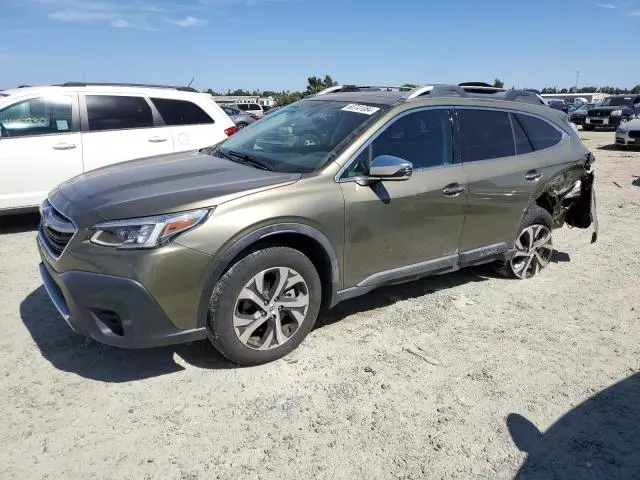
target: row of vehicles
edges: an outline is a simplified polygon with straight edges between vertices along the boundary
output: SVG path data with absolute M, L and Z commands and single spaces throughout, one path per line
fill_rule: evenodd
M 583 130 L 590 131 L 599 128 L 611 128 L 616 129 L 616 145 L 623 147 L 640 147 L 640 95 L 634 94 L 623 94 L 609 97 L 597 104 L 585 104 L 572 111 L 569 115 L 570 121 L 577 125 L 581 125 Z
M 130 348 L 152 347 L 207 338 L 220 353 L 237 364 L 252 365 L 273 361 L 294 350 L 311 330 L 319 314 L 340 302 L 380 287 L 491 262 L 502 275 L 526 280 L 536 275 L 552 261 L 554 229 L 566 224 L 584 229 L 596 223 L 591 152 L 584 146 L 566 115 L 550 108 L 533 92 L 482 88 L 476 85 L 428 85 L 416 88 L 337 86 L 280 109 L 239 131 L 219 107 L 193 91 L 175 99 L 182 90 L 150 87 L 138 95 L 122 87 L 81 85 L 26 92 L 9 91 L 0 106 L 0 123 L 5 123 L 0 150 L 24 139 L 25 118 L 45 130 L 31 135 L 42 142 L 40 159 L 55 165 L 66 157 L 53 158 L 59 152 L 82 151 L 93 135 L 112 132 L 119 115 L 96 106 L 107 102 L 99 96 L 138 98 L 126 112 L 137 122 L 121 129 L 133 142 L 162 138 L 174 148 L 157 156 L 110 164 L 62 181 L 42 203 L 37 243 L 42 261 L 40 272 L 45 288 L 62 317 L 74 331 L 107 344 Z M 203 148 L 195 143 L 186 112 L 196 112 L 205 125 L 220 127 Z M 19 106 L 39 96 L 46 102 L 26 118 Z M 120 147 L 117 139 L 101 142 L 104 158 Z M 181 104 L 168 109 L 162 98 L 192 102 L 198 109 Z M 15 185 L 4 182 L 0 191 L 3 195 Z M 41 175 L 37 166 L 22 176 Z

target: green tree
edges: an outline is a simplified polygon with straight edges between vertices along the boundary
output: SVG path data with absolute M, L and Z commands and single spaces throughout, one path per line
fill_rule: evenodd
M 568 93 L 568 89 L 566 88 L 562 88 L 564 89 L 561 89 L 559 93 L 562 94 L 566 94 Z
M 418 85 L 410 83 L 406 83 L 401 86 L 404 88 L 408 88 L 413 89 L 418 87 Z
M 498 78 L 497 77 L 494 81 L 493 86 L 497 88 L 504 88 L 504 82 Z
M 215 91 L 210 88 L 203 90 L 203 93 L 206 93 L 213 96 L 220 96 L 221 94 Z
M 631 89 L 631 93 L 636 94 L 640 94 L 640 84 L 638 84 Z
M 333 80 L 331 76 L 325 75 L 324 79 L 314 76 L 308 77 L 308 83 L 306 91 L 306 94 L 311 95 L 315 94 L 327 88 L 338 85 L 338 83 Z

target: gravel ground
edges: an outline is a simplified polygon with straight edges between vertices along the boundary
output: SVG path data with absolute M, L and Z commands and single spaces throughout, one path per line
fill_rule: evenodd
M 597 155 L 597 186 L 601 234 L 598 243 L 590 245 L 590 232 L 564 229 L 556 233 L 554 261 L 539 278 L 529 281 L 500 280 L 486 266 L 382 290 L 338 306 L 293 354 L 283 360 L 258 368 L 234 368 L 217 355 L 206 342 L 144 351 L 122 351 L 94 343 L 71 333 L 50 303 L 38 277 L 34 216 L 6 219 L 0 233 L 0 400 L 0 477 L 4 479 L 277 479 L 294 478 L 443 479 L 580 478 L 599 479 L 640 478 L 640 342 L 640 233 L 640 152 L 615 151 L 612 132 L 583 132 L 584 139 Z

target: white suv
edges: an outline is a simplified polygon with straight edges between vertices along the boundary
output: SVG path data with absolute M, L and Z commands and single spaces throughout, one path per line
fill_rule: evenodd
M 0 213 L 13 213 L 39 206 L 49 191 L 60 183 L 76 175 L 107 165 L 139 158 L 198 149 L 219 143 L 238 130 L 226 114 L 208 96 L 191 88 L 125 84 L 103 84 L 67 83 L 63 85 L 19 88 L 0 92 Z

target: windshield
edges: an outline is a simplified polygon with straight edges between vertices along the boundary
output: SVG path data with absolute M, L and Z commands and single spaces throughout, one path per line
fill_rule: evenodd
M 242 130 L 223 143 L 214 153 L 233 159 L 243 158 L 255 160 L 270 170 L 291 173 L 307 173 L 317 170 L 323 166 L 348 143 L 347 136 L 354 134 L 383 114 L 387 107 L 380 105 L 357 103 L 359 104 L 327 100 L 304 100 L 273 112 L 250 127 Z
M 632 97 L 610 97 L 603 100 L 598 106 L 628 106 L 628 107 L 632 106 Z

